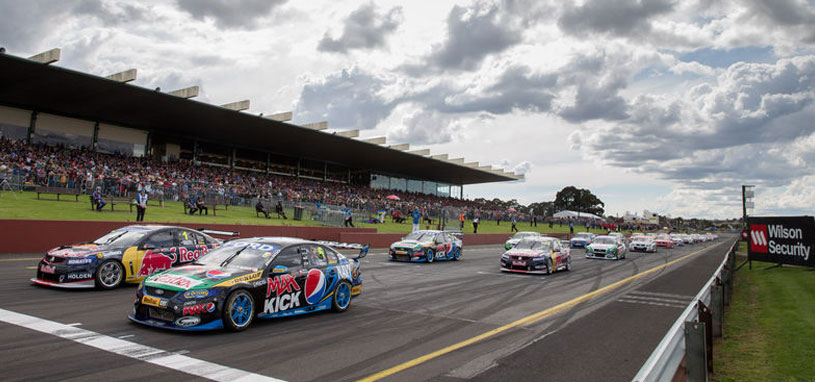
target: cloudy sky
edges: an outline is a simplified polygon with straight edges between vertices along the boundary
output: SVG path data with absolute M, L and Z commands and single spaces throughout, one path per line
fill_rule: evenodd
M 525 181 L 464 187 L 465 197 L 512 198 L 524 203 L 552 200 L 558 190 L 569 185 L 590 189 L 603 200 L 610 215 L 646 209 L 673 216 L 730 218 L 741 215 L 740 184 L 757 185 L 756 214 L 815 214 L 815 0 L 653 0 L 589 0 L 578 3 L 534 0 L 480 1 L 367 1 L 205 0 L 140 1 L 0 0 L 0 43 L 11 55 L 28 56 L 55 47 L 63 48 L 59 66 L 100 75 L 138 67 L 138 85 L 170 90 L 195 85 L 202 86 L 201 101 L 221 104 L 250 98 L 252 114 L 294 110 L 295 124 L 327 120 L 331 129 L 360 129 L 362 138 L 386 135 L 390 144 L 409 143 L 412 149 L 429 148 L 432 154 L 444 153 L 526 174 Z

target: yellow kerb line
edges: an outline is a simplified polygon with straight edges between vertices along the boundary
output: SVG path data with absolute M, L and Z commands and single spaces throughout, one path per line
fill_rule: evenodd
M 361 379 L 356 382 L 366 382 L 379 380 L 425 362 L 493 336 L 508 330 L 521 326 L 532 324 L 584 302 L 649 274 L 656 272 L 708 249 L 710 248 L 704 248 L 687 255 L 616 282 L 566 302 L 528 316 L 468 339 L 398 365 Z

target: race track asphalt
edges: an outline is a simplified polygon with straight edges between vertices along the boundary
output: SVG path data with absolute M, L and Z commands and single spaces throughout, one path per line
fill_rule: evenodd
M 496 245 L 465 248 L 462 260 L 429 264 L 398 263 L 387 261 L 383 250 L 373 251 L 363 262 L 363 292 L 344 314 L 325 312 L 291 318 L 255 321 L 246 332 L 175 333 L 141 326 L 127 320 L 135 294 L 134 285 L 111 291 L 60 290 L 34 286 L 29 282 L 39 258 L 35 255 L 0 255 L 0 309 L 25 314 L 201 360 L 286 381 L 351 381 L 363 378 L 490 331 L 689 254 L 693 256 L 535 322 L 514 326 L 484 339 L 388 375 L 383 381 L 458 381 L 463 380 L 496 381 L 533 380 L 560 381 L 617 381 L 630 380 L 679 314 L 720 263 L 734 238 L 725 237 L 713 242 L 660 251 L 655 254 L 630 253 L 624 261 L 585 259 L 582 249 L 573 249 L 572 271 L 547 276 L 507 274 L 497 269 L 502 248 Z M 171 381 L 202 380 L 181 370 L 165 368 L 8 323 L 0 321 L 0 374 L 4 381 L 96 380 Z

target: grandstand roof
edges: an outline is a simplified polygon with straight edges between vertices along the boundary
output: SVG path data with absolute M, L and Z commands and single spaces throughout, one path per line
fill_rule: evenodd
M 172 135 L 273 152 L 296 157 L 302 157 L 416 179 L 455 184 L 470 184 L 517 180 L 523 177 L 482 168 L 477 168 L 420 155 L 354 139 L 302 127 L 175 96 L 145 88 L 63 68 L 39 63 L 6 54 L 0 54 L 0 104 L 77 118 L 113 124 Z

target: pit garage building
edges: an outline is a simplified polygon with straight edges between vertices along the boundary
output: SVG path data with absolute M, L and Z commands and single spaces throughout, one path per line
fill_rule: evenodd
M 462 197 L 464 185 L 491 182 L 519 180 L 522 176 L 459 158 L 450 159 L 446 154 L 430 155 L 429 150 L 410 150 L 408 144 L 387 145 L 384 137 L 360 139 L 356 130 L 327 132 L 327 121 L 300 126 L 290 123 L 291 112 L 266 116 L 242 112 L 250 107 L 248 100 L 222 105 L 214 105 L 193 100 L 198 93 L 198 86 L 169 92 L 128 84 L 138 75 L 135 69 L 102 77 L 50 65 L 59 60 L 60 50 L 54 49 L 27 59 L 0 52 L 0 135 L 12 139 L 24 139 L 31 143 L 60 144 L 75 148 L 87 147 L 100 152 L 147 156 L 158 159 L 186 159 L 209 165 L 289 176 L 366 185 L 376 188 L 428 193 L 443 196 Z

